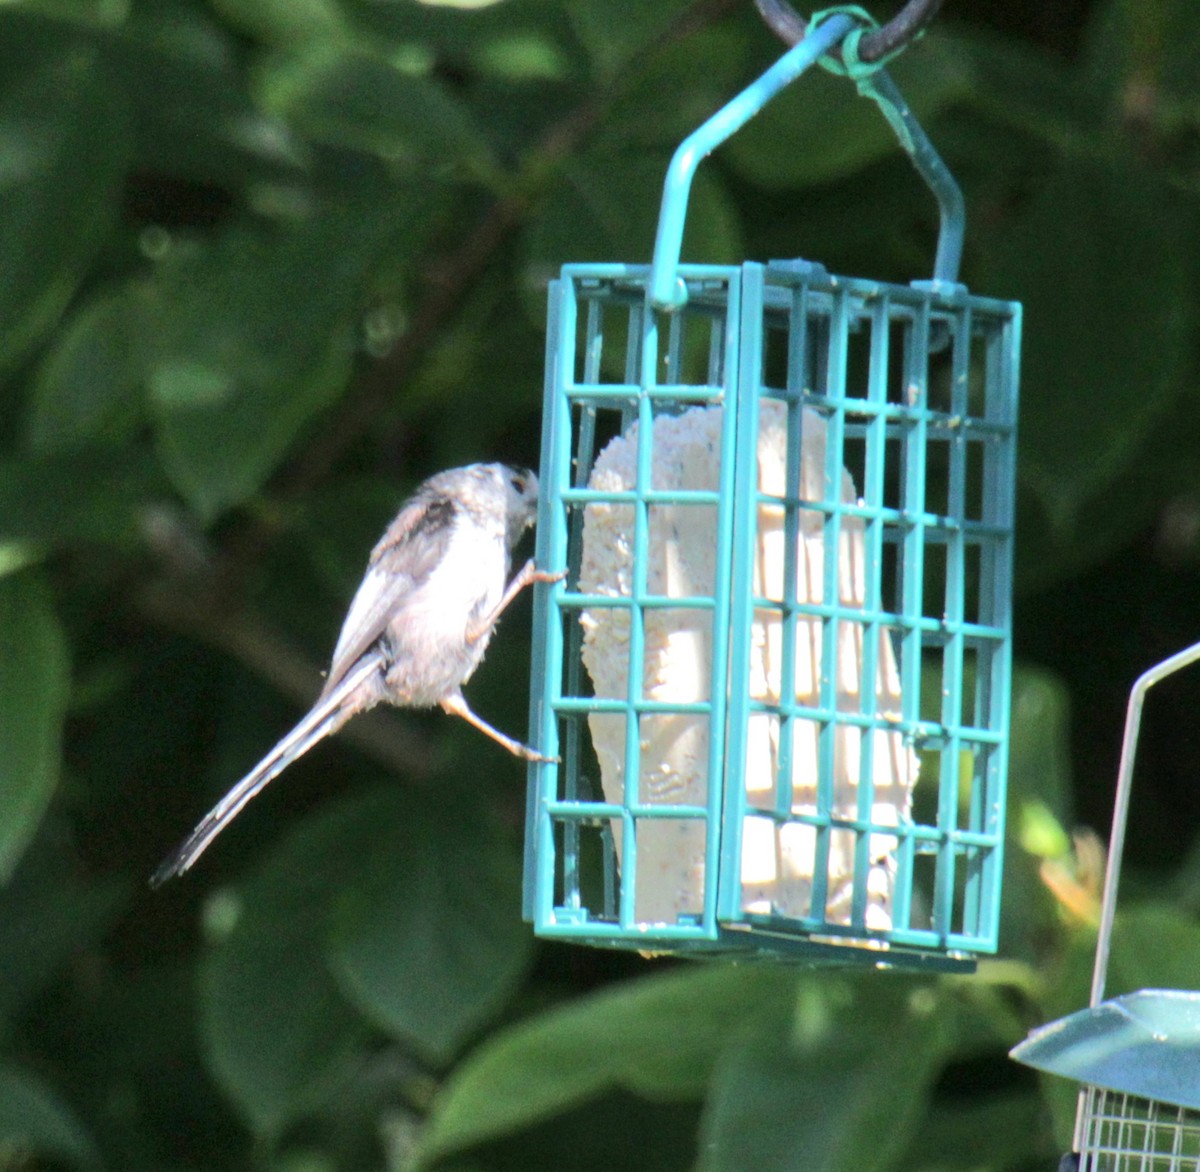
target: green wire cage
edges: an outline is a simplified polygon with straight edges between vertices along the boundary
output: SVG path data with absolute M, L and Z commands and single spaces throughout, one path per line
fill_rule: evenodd
M 1002 869 L 1010 667 L 1010 611 L 1019 305 L 973 296 L 955 281 L 963 227 L 960 193 L 884 73 L 869 84 L 940 203 L 943 224 L 934 279 L 905 286 L 835 276 L 804 260 L 719 266 L 677 264 L 688 190 L 697 162 L 857 24 L 832 15 L 680 147 L 668 175 L 653 265 L 567 264 L 550 288 L 537 564 L 569 572 L 535 602 L 531 742 L 559 761 L 530 766 L 524 910 L 539 936 L 651 952 L 790 955 L 802 960 L 970 969 L 973 954 L 996 950 Z

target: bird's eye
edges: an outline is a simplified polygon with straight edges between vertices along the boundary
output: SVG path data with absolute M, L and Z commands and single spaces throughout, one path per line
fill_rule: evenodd
M 524 478 L 517 476 L 513 476 L 510 480 L 510 484 L 514 491 L 519 494 L 524 494 L 526 486 Z

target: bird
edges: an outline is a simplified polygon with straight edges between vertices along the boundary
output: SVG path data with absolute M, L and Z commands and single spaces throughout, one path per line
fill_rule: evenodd
M 482 659 L 501 614 L 522 590 L 536 582 L 557 582 L 566 574 L 539 571 L 532 558 L 509 580 L 513 548 L 537 516 L 538 480 L 532 471 L 498 463 L 478 463 L 441 472 L 423 482 L 401 508 L 374 549 L 341 628 L 325 683 L 312 707 L 245 777 L 239 780 L 151 876 L 152 888 L 186 872 L 255 795 L 317 742 L 339 730 L 349 719 L 382 703 L 411 708 L 438 708 L 464 719 L 518 757 L 535 762 L 554 761 L 492 727 L 471 710 L 461 691 Z

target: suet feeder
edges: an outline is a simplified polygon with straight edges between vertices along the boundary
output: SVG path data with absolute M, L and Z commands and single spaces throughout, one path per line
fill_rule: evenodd
M 1010 1053 L 1019 1062 L 1081 1083 L 1072 1152 L 1068 1160 L 1082 1172 L 1193 1172 L 1200 1167 L 1200 991 L 1149 989 L 1105 1000 L 1104 995 L 1140 718 L 1148 688 L 1163 678 L 1200 659 L 1199 643 L 1147 671 L 1133 686 L 1127 712 L 1089 1007 L 1034 1031 Z
M 830 275 L 817 263 L 793 260 L 725 266 L 678 263 L 688 190 L 698 162 L 859 24 L 836 12 L 681 145 L 667 174 L 653 265 L 567 264 L 550 288 L 537 564 L 569 574 L 537 597 L 533 654 L 532 743 L 560 761 L 530 767 L 524 912 L 540 936 L 653 953 L 790 955 L 802 961 L 967 969 L 996 946 L 1003 848 L 1010 663 L 1010 607 L 1019 305 L 973 296 L 956 280 L 963 230 L 962 195 L 884 72 L 864 80 L 940 203 L 941 229 L 934 279 L 899 285 Z

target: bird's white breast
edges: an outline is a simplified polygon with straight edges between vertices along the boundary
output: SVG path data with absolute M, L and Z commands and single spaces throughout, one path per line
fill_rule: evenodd
M 388 675 L 389 686 L 404 694 L 409 704 L 432 705 L 454 691 L 470 677 L 486 649 L 491 632 L 486 630 L 471 642 L 467 636 L 474 624 L 488 615 L 500 601 L 506 584 L 507 554 L 503 533 L 460 516 L 455 523 L 443 557 L 388 625 L 394 660 Z

